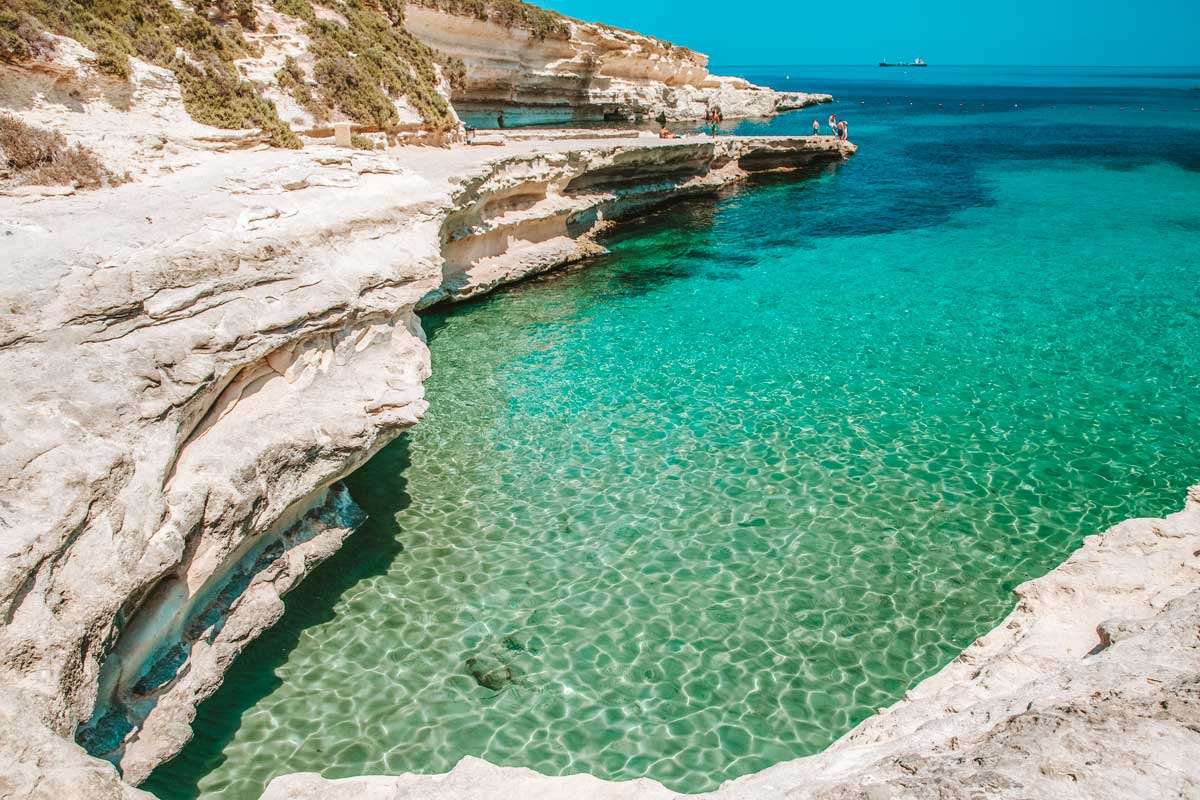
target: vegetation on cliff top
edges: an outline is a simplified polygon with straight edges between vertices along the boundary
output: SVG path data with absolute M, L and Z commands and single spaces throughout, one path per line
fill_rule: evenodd
M 304 20 L 309 38 L 316 93 L 311 90 L 298 63 L 290 60 L 277 75 L 280 85 L 319 120 L 327 119 L 334 109 L 359 123 L 387 129 L 399 122 L 393 98 L 405 97 L 427 126 L 440 132 L 454 126 L 454 117 L 446 100 L 438 91 L 438 67 L 454 87 L 465 81 L 465 67 L 460 60 L 444 56 L 421 42 L 403 27 L 403 4 L 398 0 L 380 0 L 376 6 L 361 0 L 331 0 L 321 5 L 341 16 L 346 23 L 318 17 L 309 0 L 273 0 L 276 11 Z
M 43 35 L 46 30 L 76 39 L 95 52 L 96 69 L 118 78 L 130 77 L 130 55 L 173 70 L 180 82 L 186 109 L 195 120 L 222 128 L 262 128 L 277 146 L 299 147 L 299 139 L 279 117 L 274 104 L 263 96 L 261 87 L 242 79 L 234 60 L 259 55 L 259 47 L 243 35 L 261 24 L 254 0 L 186 0 L 183 9 L 168 0 L 6 0 L 0 14 L 0 59 L 20 61 L 46 54 L 52 48 Z M 319 5 L 334 14 L 318 14 L 311 0 L 270 0 L 276 11 L 303 21 L 313 60 L 311 75 L 291 56 L 275 74 L 277 85 L 320 123 L 339 113 L 361 124 L 387 130 L 400 123 L 394 100 L 403 96 L 428 128 L 441 132 L 454 127 L 454 114 L 437 86 L 443 77 L 456 89 L 465 83 L 465 64 L 423 45 L 404 26 L 404 0 L 325 0 Z M 529 31 L 537 39 L 565 39 L 571 34 L 563 16 L 517 0 L 409 0 L 421 5 Z
M 276 146 L 299 147 L 299 139 L 279 117 L 274 104 L 261 94 L 262 88 L 242 79 L 234 60 L 259 55 L 259 48 L 242 34 L 260 24 L 253 0 L 187 0 L 187 8 L 179 9 L 169 0 L 6 0 L 0 15 L 0 60 L 21 61 L 47 54 L 53 48 L 42 35 L 47 31 L 74 38 L 95 52 L 96 69 L 120 79 L 130 77 L 129 55 L 171 69 L 179 78 L 187 111 L 197 121 L 223 128 L 262 128 Z M 275 75 L 278 85 L 319 121 L 325 121 L 337 110 L 358 123 L 386 129 L 400 122 L 392 99 L 405 97 L 427 126 L 439 132 L 451 128 L 455 121 L 448 103 L 438 90 L 438 67 L 454 87 L 465 81 L 465 65 L 422 44 L 403 27 L 403 0 L 332 0 L 321 5 L 339 15 L 347 24 L 318 16 L 309 0 L 272 0 L 277 11 L 304 20 L 315 60 L 312 82 L 292 58 Z
M 130 55 L 173 70 L 180 82 L 186 109 L 198 122 L 229 129 L 261 128 L 278 147 L 300 147 L 300 141 L 262 92 L 265 87 L 243 80 L 234 61 L 260 55 L 260 47 L 243 33 L 260 27 L 259 10 L 269 1 L 277 12 L 301 20 L 310 43 L 311 73 L 291 56 L 273 76 L 278 87 L 321 124 L 339 113 L 358 123 L 383 130 L 394 129 L 400 121 L 394 100 L 405 97 L 427 128 L 440 133 L 455 127 L 455 117 L 438 84 L 444 78 L 457 90 L 466 83 L 464 62 L 436 51 L 419 41 L 404 26 L 405 0 L 321 0 L 319 14 L 310 0 L 257 0 L 209 0 L 33 0 L 5 0 L 0 13 L 0 60 L 21 61 L 47 54 L 53 48 L 43 34 L 48 31 L 74 38 L 95 52 L 95 65 L 100 71 L 121 79 L 130 77 Z M 564 16 L 518 0 L 407 0 L 422 6 L 529 31 L 536 39 L 568 39 L 571 33 Z M 663 43 L 673 55 L 690 55 L 689 51 Z
M 522 28 L 528 30 L 538 39 L 568 39 L 570 34 L 570 29 L 561 15 L 518 0 L 410 0 L 415 4 L 463 16 L 473 16 L 482 20 L 488 20 L 512 28 Z
M 105 168 L 95 153 L 80 145 L 71 146 L 61 133 L 31 126 L 8 114 L 0 114 L 0 180 L 23 185 L 70 185 L 85 189 L 116 185 L 126 181 L 128 177 L 117 175 Z
M 275 106 L 239 75 L 233 60 L 255 52 L 241 34 L 242 25 L 254 25 L 253 4 L 247 0 L 191 0 L 191 10 L 179 10 L 168 0 L 6 0 L 6 8 L 0 16 L 0 59 L 19 60 L 44 53 L 47 48 L 41 33 L 46 30 L 76 39 L 96 53 L 95 66 L 102 72 L 122 79 L 130 77 L 129 55 L 173 70 L 180 82 L 185 107 L 195 120 L 222 128 L 261 128 L 278 147 L 300 147 L 299 139 L 278 117 Z

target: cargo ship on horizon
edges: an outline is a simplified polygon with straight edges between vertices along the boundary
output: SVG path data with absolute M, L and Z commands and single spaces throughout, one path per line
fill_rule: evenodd
M 879 67 L 926 67 L 929 65 L 921 58 L 917 58 L 912 62 L 891 62 L 883 61 L 879 62 Z

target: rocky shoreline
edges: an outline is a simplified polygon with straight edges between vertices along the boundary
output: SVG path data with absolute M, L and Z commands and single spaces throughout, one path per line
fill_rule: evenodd
M 14 796 L 49 797 L 87 785 L 87 797 L 149 797 L 131 786 L 186 742 L 196 705 L 213 692 L 238 651 L 282 614 L 281 596 L 339 545 L 356 523 L 356 510 L 336 481 L 421 417 L 429 365 L 416 311 L 432 303 L 469 297 L 597 252 L 592 236 L 610 222 L 677 197 L 717 191 L 751 172 L 835 163 L 854 151 L 827 138 L 657 140 L 616 138 L 512 141 L 494 148 L 402 149 L 383 157 L 315 147 L 301 154 L 264 151 L 226 154 L 144 184 L 88 195 L 0 200 L 5 239 L 25 269 L 10 278 L 0 354 L 9 375 L 5 428 L 4 467 L 12 493 L 2 512 L 8 530 L 33 534 L 7 561 L 0 744 Z M 824 753 L 732 781 L 714 797 L 925 797 L 951 787 L 971 787 L 990 796 L 1135 796 L 1134 786 L 1186 794 L 1200 785 L 1200 775 L 1186 757 L 1199 713 L 1194 687 L 1200 667 L 1193 622 L 1199 609 L 1200 489 L 1196 487 L 1183 511 L 1163 520 L 1132 520 L 1090 540 L 1061 567 L 1018 588 L 1018 606 L 1006 621 L 895 705 L 863 723 Z M 266 798 L 529 796 L 673 797 L 650 780 L 611 784 L 586 776 L 553 778 L 467 759 L 449 775 L 326 781 L 314 775 L 282 776 L 269 787 Z M 118 753 L 125 779 L 70 741 L 80 723 L 102 728 L 114 708 L 127 721 Z M 183 213 L 195 196 L 208 201 L 203 218 Z M 1082 769 L 1093 751 L 1105 754 L 1105 769 Z M 1058 750 L 1040 744 L 1063 730 L 1070 734 Z M 95 370 L 77 369 L 80 347 Z

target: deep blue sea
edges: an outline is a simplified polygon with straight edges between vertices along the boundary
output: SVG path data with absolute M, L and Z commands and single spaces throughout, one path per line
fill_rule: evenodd
M 197 738 L 146 786 L 164 798 L 256 798 L 271 776 L 310 769 L 331 776 L 449 770 L 464 754 L 556 774 L 585 771 L 616 780 L 650 776 L 683 793 L 713 789 L 723 780 L 819 750 L 947 662 L 1011 611 L 1013 587 L 1056 566 L 1087 536 L 1128 517 L 1176 511 L 1200 467 L 1200 69 L 716 67 L 777 88 L 832 92 L 837 104 L 727 128 L 738 133 L 807 133 L 832 111 L 847 120 L 859 154 L 802 182 L 774 179 L 656 213 L 610 238 L 611 255 L 425 318 L 434 364 L 428 418 L 347 481 L 371 520 L 289 598 L 284 620 L 248 648 L 196 721 Z

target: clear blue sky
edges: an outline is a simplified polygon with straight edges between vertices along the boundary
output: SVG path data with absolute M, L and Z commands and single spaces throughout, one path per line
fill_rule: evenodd
M 885 58 L 909 60 L 918 56 L 936 64 L 1071 65 L 1136 65 L 1159 66 L 1200 65 L 1200 0 L 909 0 L 862 0 L 847 2 L 786 2 L 775 0 L 665 2 L 660 0 L 532 0 L 570 16 L 652 34 L 709 54 L 714 64 L 870 64 Z

